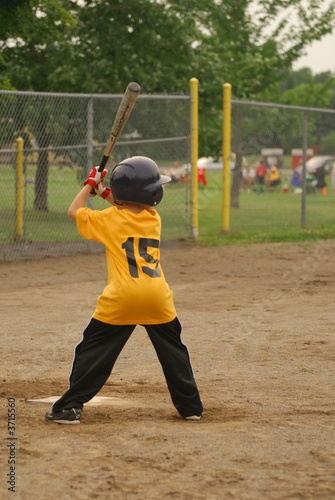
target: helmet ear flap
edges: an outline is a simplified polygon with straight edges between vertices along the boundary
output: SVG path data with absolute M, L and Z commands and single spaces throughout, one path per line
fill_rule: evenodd
M 152 206 L 157 206 L 161 201 L 163 197 L 163 190 L 162 185 L 160 185 L 153 191 L 152 191 L 151 195 L 154 203 L 153 204 Z
M 113 200 L 113 204 L 116 205 L 120 206 L 124 203 L 118 201 L 113 193 L 112 189 L 111 188 L 111 193 Z

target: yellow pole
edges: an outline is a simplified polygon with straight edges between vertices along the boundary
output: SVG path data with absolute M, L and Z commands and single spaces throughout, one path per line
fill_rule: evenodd
M 23 238 L 23 215 L 24 193 L 24 159 L 23 148 L 24 142 L 21 137 L 16 140 L 17 155 L 16 158 L 16 210 L 15 231 L 14 240 L 18 241 Z
M 230 229 L 230 162 L 231 150 L 230 152 L 231 144 L 231 84 L 225 83 L 223 86 L 223 180 L 222 203 L 222 232 L 227 233 Z
M 196 239 L 198 236 L 198 172 L 197 168 L 198 160 L 198 132 L 199 128 L 198 123 L 198 78 L 190 78 L 191 94 L 191 128 L 192 134 L 191 138 L 192 150 L 191 154 L 192 174 L 192 222 L 191 237 Z

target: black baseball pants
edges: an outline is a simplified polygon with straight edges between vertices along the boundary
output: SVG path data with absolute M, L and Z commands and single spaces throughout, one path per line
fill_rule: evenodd
M 59 411 L 63 409 L 78 408 L 83 408 L 83 404 L 92 399 L 100 390 L 107 380 L 119 355 L 137 325 L 110 325 L 92 318 L 84 332 L 82 341 L 77 345 L 72 370 L 69 381 L 69 389 L 52 407 L 52 411 Z M 162 367 L 173 404 L 179 413 L 184 417 L 202 414 L 203 407 L 194 377 L 187 347 L 181 342 L 181 325 L 177 317 L 168 323 L 144 326 L 154 347 Z

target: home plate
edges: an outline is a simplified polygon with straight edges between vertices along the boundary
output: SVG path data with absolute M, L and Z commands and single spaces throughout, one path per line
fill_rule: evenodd
M 133 405 L 133 401 L 111 397 L 96 396 L 92 400 L 84 404 L 89 405 L 94 405 L 96 406 L 109 404 L 116 405 Z M 26 401 L 31 403 L 46 404 L 51 405 L 61 397 L 59 396 L 50 396 L 50 397 L 38 399 L 28 400 Z

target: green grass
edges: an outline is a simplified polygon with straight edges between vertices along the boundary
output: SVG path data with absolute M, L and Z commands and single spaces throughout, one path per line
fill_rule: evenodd
M 316 194 L 308 195 L 306 201 L 306 229 L 301 228 L 301 196 L 292 194 L 292 190 L 285 195 L 279 187 L 276 192 L 261 194 L 243 192 L 239 196 L 240 207 L 230 209 L 230 231 L 226 234 L 222 234 L 222 177 L 220 173 L 208 173 L 208 187 L 199 186 L 199 237 L 193 244 L 200 245 L 221 245 L 292 241 L 304 241 L 335 238 L 335 195 L 331 190 L 328 178 L 328 196 L 323 196 L 319 189 Z M 34 211 L 34 184 L 26 183 L 25 191 L 24 239 L 30 241 L 80 241 L 81 237 L 76 230 L 73 221 L 67 217 L 67 208 L 81 187 L 75 169 L 50 167 L 48 183 L 48 212 Z M 162 219 L 162 239 L 188 238 L 189 234 L 189 226 L 187 227 L 185 186 L 180 184 L 168 184 L 165 188 L 164 198 L 158 209 Z M 0 243 L 9 243 L 13 241 L 15 222 L 15 173 L 13 167 L 0 165 L 0 178 L 5 189 L 0 200 Z M 101 209 L 106 207 L 106 202 L 97 197 L 93 201 L 93 208 Z M 29 165 L 26 176 L 27 181 L 35 179 L 35 167 Z
M 321 191 L 317 190 L 316 194 L 309 194 L 306 198 L 306 210 L 305 229 L 302 228 L 301 214 L 302 196 L 293 194 L 293 189 L 289 188 L 289 193 L 283 193 L 281 187 L 277 187 L 276 191 L 259 194 L 253 191 L 240 193 L 239 200 L 240 208 L 230 208 L 230 229 L 227 235 L 222 233 L 222 195 L 220 174 L 212 173 L 208 175 L 209 182 L 207 187 L 199 189 L 199 237 L 195 244 L 202 245 L 243 244 L 269 242 L 302 241 L 335 238 L 335 197 L 330 188 L 331 184 L 329 179 L 327 180 L 328 188 L 327 196 L 322 195 Z
M 51 167 L 49 172 L 48 187 L 48 212 L 42 212 L 34 210 L 34 184 L 29 182 L 35 179 L 35 167 L 30 166 L 27 168 L 26 179 L 28 182 L 25 186 L 24 235 L 24 240 L 36 241 L 73 240 L 81 238 L 73 229 L 73 222 L 67 216 L 67 209 L 70 202 L 78 192 L 80 186 L 77 179 L 75 171 L 67 168 L 61 169 Z M 6 190 L 0 201 L 0 243 L 8 242 L 12 241 L 15 229 L 15 173 L 13 168 L 8 166 L 0 166 L 0 175 L 3 185 L 6 185 Z
M 35 211 L 34 206 L 34 185 L 31 181 L 35 180 L 36 166 L 28 166 L 26 174 L 25 195 L 24 226 L 24 240 L 31 241 L 81 241 L 82 237 L 78 233 L 72 220 L 67 217 L 67 210 L 71 202 L 83 184 L 78 181 L 76 169 L 50 167 L 48 179 L 48 212 Z M 185 215 L 186 210 L 185 201 L 185 187 L 181 185 L 171 185 L 167 194 L 158 208 L 162 219 L 162 232 L 163 238 L 184 238 L 187 234 Z M 15 170 L 10 166 L 0 165 L 0 178 L 6 189 L 0 200 L 0 243 L 9 243 L 13 241 L 15 229 Z M 91 200 L 94 209 L 103 209 L 109 206 L 98 196 Z

